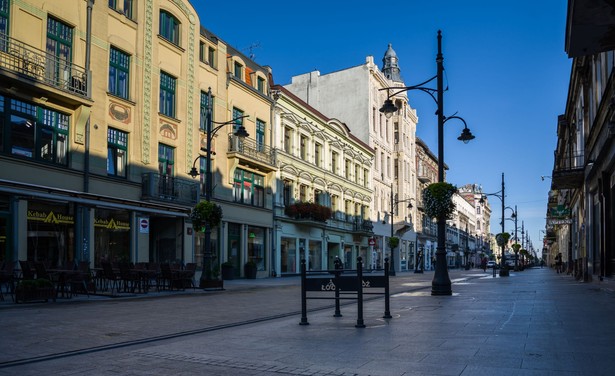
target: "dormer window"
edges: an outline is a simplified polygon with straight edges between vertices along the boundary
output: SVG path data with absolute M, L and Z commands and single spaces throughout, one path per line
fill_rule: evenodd
M 234 77 L 240 80 L 242 80 L 242 74 L 243 66 L 242 64 L 238 62 L 234 62 L 234 72 L 233 70 Z
M 259 92 L 264 94 L 265 92 L 265 80 L 261 77 L 257 77 L 257 89 Z

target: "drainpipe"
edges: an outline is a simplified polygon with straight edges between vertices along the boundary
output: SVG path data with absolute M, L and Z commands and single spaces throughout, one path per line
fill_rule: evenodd
M 87 84 L 86 88 L 88 97 L 91 97 L 91 87 L 92 89 L 90 68 L 91 58 L 91 38 L 92 10 L 95 0 L 88 0 L 87 7 L 86 34 L 86 47 L 85 66 L 87 77 Z M 89 160 L 90 138 L 90 122 L 91 114 L 86 122 L 85 133 L 84 169 L 84 173 L 83 192 L 89 192 L 89 178 L 90 174 L 89 167 L 90 162 Z

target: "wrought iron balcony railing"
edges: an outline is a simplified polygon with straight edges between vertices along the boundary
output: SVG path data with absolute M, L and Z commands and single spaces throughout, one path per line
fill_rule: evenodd
M 555 166 L 552 175 L 552 183 L 554 189 L 572 189 L 581 187 L 584 177 L 584 172 L 585 164 L 584 155 L 581 151 L 576 153 L 565 153 L 565 155 L 558 156 L 556 152 L 555 157 Z
M 257 143 L 255 139 L 245 138 L 242 139 L 231 134 L 229 137 L 229 152 L 241 154 L 254 160 L 271 166 L 275 166 L 275 159 L 273 151 L 271 147 Z
M 22 77 L 36 81 L 66 92 L 89 98 L 88 89 L 88 83 L 89 73 L 86 69 L 59 57 L 42 51 L 10 37 L 3 33 L 0 33 L 0 68 L 13 72 Z
M 373 225 L 372 221 L 364 219 L 355 219 L 353 226 L 353 231 L 355 232 L 366 233 L 370 234 L 373 233 Z
M 142 176 L 142 199 L 176 203 L 182 205 L 193 206 L 199 201 L 199 183 L 166 175 L 161 175 L 157 173 L 144 173 Z

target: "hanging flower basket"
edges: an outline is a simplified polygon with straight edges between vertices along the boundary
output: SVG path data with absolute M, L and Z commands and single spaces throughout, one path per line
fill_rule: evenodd
M 216 227 L 220 222 L 222 218 L 222 208 L 218 205 L 212 202 L 208 201 L 201 201 L 194 207 L 192 211 L 190 216 L 194 227 L 196 231 L 200 231 L 204 232 L 204 228 L 207 224 L 211 227 Z
M 400 239 L 397 237 L 390 237 L 389 240 L 389 245 L 391 249 L 395 249 L 399 244 Z
M 285 209 L 285 214 L 290 217 L 297 219 L 305 219 L 317 221 L 321 222 L 325 222 L 332 217 L 332 210 L 328 207 L 316 203 L 306 202 L 296 202 L 296 203 L 289 205 Z
M 441 182 L 437 183 L 433 183 L 427 186 L 423 191 L 423 201 L 425 213 L 428 216 L 432 218 L 439 218 L 442 216 L 446 219 L 452 219 L 453 214 L 455 209 L 455 205 L 452 199 L 453 195 L 457 192 L 456 186 L 445 182 Z
M 501 247 L 507 244 L 511 236 L 509 233 L 505 232 L 496 235 L 496 241 L 499 247 L 500 245 Z

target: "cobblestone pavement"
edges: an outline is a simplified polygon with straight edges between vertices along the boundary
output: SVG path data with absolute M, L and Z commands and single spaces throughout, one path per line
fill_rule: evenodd
M 383 319 L 384 301 L 380 296 L 370 296 L 364 305 L 364 328 L 357 328 L 357 303 L 349 300 L 341 307 L 342 317 L 334 317 L 331 300 L 308 300 L 309 325 L 300 325 L 300 290 L 298 277 L 225 281 L 225 291 L 209 292 L 188 290 L 182 293 L 154 293 L 118 298 L 78 297 L 45 304 L 13 304 L 10 300 L 0 303 L 0 375 L 395 375 L 611 375 L 615 366 L 612 356 L 615 327 L 611 316 L 615 309 L 615 298 L 609 282 L 583 283 L 549 269 L 536 268 L 513 273 L 507 278 L 495 278 L 481 270 L 450 271 L 453 288 L 453 296 L 430 296 L 432 272 L 422 274 L 400 273 L 391 279 L 391 319 Z

